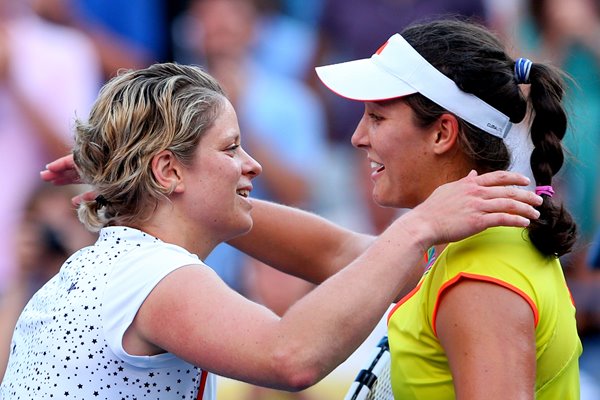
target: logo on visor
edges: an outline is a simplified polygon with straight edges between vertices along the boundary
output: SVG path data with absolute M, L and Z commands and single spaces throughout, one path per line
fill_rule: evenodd
M 501 132 L 501 128 L 500 128 L 494 124 L 489 122 L 485 125 L 488 127 L 496 131 Z
M 376 52 L 375 54 L 379 55 L 384 49 L 387 46 L 388 42 L 387 40 Z

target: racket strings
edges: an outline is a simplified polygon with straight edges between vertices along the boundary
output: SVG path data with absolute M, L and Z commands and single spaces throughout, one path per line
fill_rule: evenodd
M 366 400 L 393 400 L 394 398 L 391 385 L 390 367 L 389 358 L 385 366 L 381 370 L 380 374 L 378 378 L 367 397 Z
M 394 400 L 391 386 L 390 373 L 390 356 L 388 339 L 385 335 L 380 341 L 366 364 L 366 368 L 360 371 L 351 386 L 344 400 Z

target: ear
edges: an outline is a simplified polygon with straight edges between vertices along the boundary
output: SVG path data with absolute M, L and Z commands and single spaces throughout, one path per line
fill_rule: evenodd
M 154 156 L 151 163 L 152 172 L 158 184 L 166 188 L 171 189 L 173 193 L 181 193 L 185 190 L 183 179 L 183 169 L 181 164 L 175 157 L 171 151 L 167 150 L 163 150 Z
M 435 154 L 440 155 L 444 154 L 455 148 L 457 144 L 459 132 L 459 127 L 458 122 L 455 116 L 451 114 L 443 114 L 438 120 L 436 124 L 435 123 L 436 130 L 434 138 L 433 150 Z

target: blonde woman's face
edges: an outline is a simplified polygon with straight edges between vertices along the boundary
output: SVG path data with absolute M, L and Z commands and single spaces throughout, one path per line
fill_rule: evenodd
M 213 127 L 206 132 L 201 139 L 197 149 L 195 159 L 191 167 L 185 171 L 185 176 L 187 199 L 187 208 L 192 218 L 203 226 L 203 229 L 213 235 L 213 239 L 224 241 L 247 232 L 252 226 L 252 220 L 250 214 L 252 203 L 249 197 L 252 187 L 252 179 L 259 175 L 262 169 L 259 163 L 247 154 L 241 147 L 241 137 L 236 114 L 231 104 L 227 101 Z

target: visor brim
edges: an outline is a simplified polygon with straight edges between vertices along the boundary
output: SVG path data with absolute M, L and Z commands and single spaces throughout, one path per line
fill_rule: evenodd
M 401 97 L 412 94 L 417 93 L 417 90 L 390 74 L 373 63 L 371 59 L 361 59 L 347 62 L 317 67 L 316 72 L 319 78 L 328 89 L 340 96 L 348 99 L 360 101 L 382 101 Z

